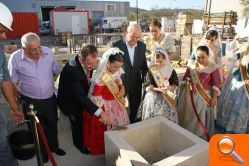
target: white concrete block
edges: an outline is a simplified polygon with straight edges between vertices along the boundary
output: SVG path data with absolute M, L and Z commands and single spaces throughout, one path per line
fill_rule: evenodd
M 173 123 L 163 117 L 157 117 L 152 119 L 129 125 L 126 130 L 113 131 L 109 131 L 105 132 L 105 153 L 106 165 L 111 166 L 116 165 L 120 166 L 139 165 L 151 165 L 162 166 L 179 165 L 204 166 L 208 165 L 208 143 L 200 138 L 194 135 L 176 124 Z

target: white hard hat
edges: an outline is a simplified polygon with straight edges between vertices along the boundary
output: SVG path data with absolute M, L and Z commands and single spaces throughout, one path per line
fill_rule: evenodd
M 13 21 L 13 17 L 9 9 L 4 4 L 0 2 L 0 14 L 1 12 L 0 17 L 0 23 L 10 30 L 12 30 L 11 27 Z

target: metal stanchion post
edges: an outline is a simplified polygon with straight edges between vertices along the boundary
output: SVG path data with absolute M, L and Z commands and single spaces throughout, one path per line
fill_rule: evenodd
M 40 146 L 38 133 L 36 123 L 36 111 L 34 111 L 34 107 L 31 103 L 31 105 L 29 105 L 29 112 L 26 113 L 30 116 L 31 131 L 33 136 L 34 142 L 36 153 L 37 160 L 38 166 L 43 166 L 43 162 L 42 157 L 41 150 Z

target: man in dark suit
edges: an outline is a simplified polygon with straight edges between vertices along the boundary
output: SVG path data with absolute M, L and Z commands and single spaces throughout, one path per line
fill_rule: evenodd
M 60 76 L 58 92 L 58 105 L 60 109 L 64 114 L 68 116 L 70 121 L 71 125 L 73 140 L 74 145 L 84 154 L 88 154 L 89 153 L 88 149 L 83 146 L 82 127 L 82 122 L 83 118 L 82 115 L 82 111 L 85 110 L 89 111 L 90 113 L 100 117 L 100 120 L 106 125 L 111 125 L 111 120 L 103 110 L 95 105 L 91 100 L 87 97 L 90 86 L 90 78 L 92 74 L 93 68 L 95 67 L 97 60 L 97 48 L 93 45 L 87 45 L 82 48 L 80 54 L 82 55 L 77 55 L 71 59 L 66 64 L 62 70 Z
M 127 30 L 125 34 L 125 39 L 121 39 L 113 43 L 112 44 L 113 47 L 117 47 L 123 51 L 124 53 L 124 65 L 123 67 L 125 72 L 123 76 L 122 77 L 123 83 L 125 87 L 126 93 L 127 98 L 128 96 L 130 115 L 130 122 L 133 123 L 135 122 L 136 116 L 141 100 L 142 87 L 142 83 L 146 75 L 148 69 L 145 54 L 146 50 L 146 46 L 143 42 L 139 41 L 139 40 L 141 36 L 141 27 L 137 24 L 133 24 L 129 26 L 128 26 Z

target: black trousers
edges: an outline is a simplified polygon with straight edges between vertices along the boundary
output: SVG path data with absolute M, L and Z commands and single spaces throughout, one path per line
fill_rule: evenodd
M 82 111 L 76 111 L 75 109 L 75 111 L 69 114 L 69 118 L 71 126 L 72 133 L 73 143 L 76 148 L 81 151 L 84 147 L 83 144 L 82 125 L 83 118 L 82 115 Z
M 141 100 L 141 91 L 142 90 L 139 89 L 135 90 L 129 93 L 128 96 L 130 110 L 130 114 L 129 119 L 130 119 L 130 123 L 135 123 L 137 122 L 136 119 L 137 114 Z
M 29 105 L 32 104 L 34 105 L 34 110 L 37 111 L 37 114 L 36 114 L 40 122 L 44 132 L 47 139 L 47 141 L 50 147 L 50 149 L 54 149 L 58 148 L 58 139 L 57 134 L 58 136 L 57 123 L 58 118 L 57 113 L 57 106 L 56 97 L 54 94 L 51 98 L 39 100 L 40 99 L 33 99 L 23 95 L 21 95 L 22 103 L 22 108 L 26 119 L 28 119 L 30 118 L 28 114 L 27 116 L 27 112 L 29 111 Z M 44 156 L 45 152 L 45 148 L 42 142 L 41 137 L 40 140 L 41 150 Z M 29 129 L 31 129 L 30 126 L 29 122 L 28 125 Z

